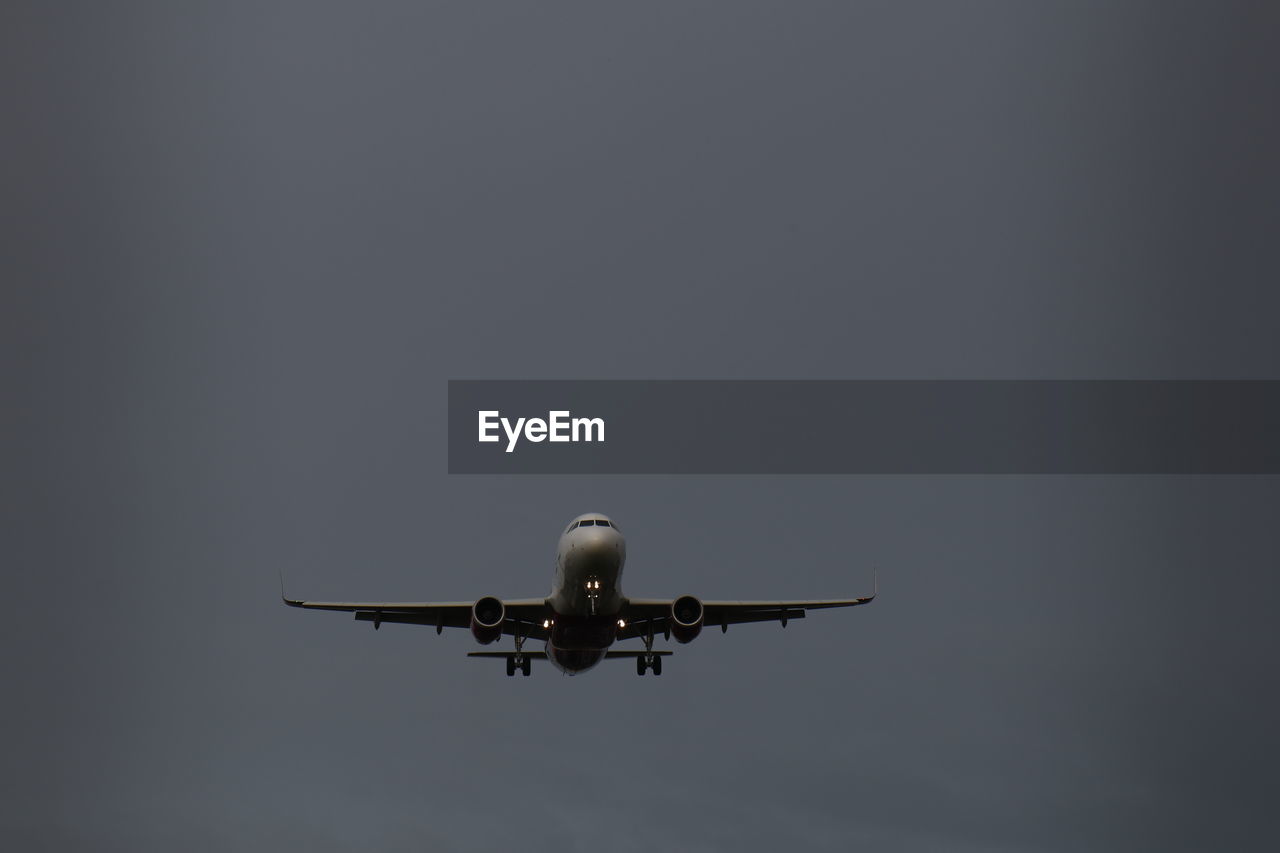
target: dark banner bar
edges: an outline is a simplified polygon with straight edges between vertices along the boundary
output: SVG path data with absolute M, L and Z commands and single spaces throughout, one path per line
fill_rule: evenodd
M 449 382 L 449 473 L 775 474 L 1280 474 L 1280 381 L 897 381 L 455 380 Z

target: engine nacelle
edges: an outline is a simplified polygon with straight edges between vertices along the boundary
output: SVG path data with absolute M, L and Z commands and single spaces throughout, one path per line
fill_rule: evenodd
M 505 608 L 502 602 L 494 597 L 488 596 L 477 600 L 471 609 L 470 630 L 477 641 L 482 644 L 488 644 L 500 638 L 505 618 Z
M 669 618 L 671 633 L 677 641 L 683 644 L 691 641 L 698 636 L 702 628 L 705 614 L 705 610 L 700 600 L 692 595 L 686 595 L 678 598 L 673 601 Z

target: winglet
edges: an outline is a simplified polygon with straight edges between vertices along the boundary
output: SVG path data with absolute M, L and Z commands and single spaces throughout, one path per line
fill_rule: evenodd
M 861 599 L 862 603 L 867 603 L 875 599 L 878 593 L 878 576 L 877 567 L 873 566 L 873 592 L 871 596 Z
M 289 599 L 286 595 L 282 569 L 278 570 L 280 583 L 281 597 L 284 603 L 290 606 L 297 607 L 302 605 L 302 601 Z

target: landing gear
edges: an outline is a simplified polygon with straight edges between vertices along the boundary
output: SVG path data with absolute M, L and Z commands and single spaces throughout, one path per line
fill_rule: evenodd
M 518 667 L 522 675 L 526 677 L 531 674 L 531 658 L 523 654 L 522 649 L 525 637 L 518 633 L 515 636 L 515 653 L 506 657 L 506 673 L 508 677 L 514 676 L 516 670 Z
M 506 659 L 506 672 L 507 676 L 513 676 L 518 669 L 522 675 L 528 677 L 531 673 L 531 658 L 521 653 L 508 655 Z
M 650 653 L 636 656 L 637 674 L 643 676 L 647 670 L 651 670 L 655 676 L 661 675 L 662 669 L 662 656 Z
M 650 623 L 648 629 L 643 636 L 645 647 L 645 653 L 636 656 L 637 674 L 643 676 L 649 668 L 655 676 L 660 675 L 662 670 L 662 659 L 660 655 L 655 655 L 652 650 L 654 638 L 652 630 L 652 623 Z

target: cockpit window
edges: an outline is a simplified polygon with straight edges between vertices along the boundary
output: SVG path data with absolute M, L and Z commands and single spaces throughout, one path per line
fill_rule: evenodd
M 605 519 L 583 519 L 570 524 L 566 530 L 567 533 L 579 527 L 594 526 L 611 527 L 616 529 L 616 525 Z

